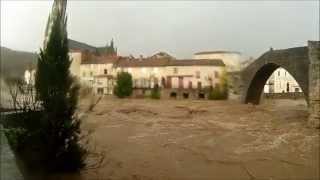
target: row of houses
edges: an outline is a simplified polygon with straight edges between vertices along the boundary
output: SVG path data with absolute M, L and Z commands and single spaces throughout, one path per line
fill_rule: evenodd
M 208 92 L 204 91 L 210 87 L 219 86 L 222 74 L 226 71 L 240 71 L 240 63 L 242 56 L 239 52 L 223 51 L 211 51 L 195 53 L 193 58 L 187 59 L 178 59 L 164 52 L 157 53 L 148 57 L 141 57 L 135 58 L 132 56 L 119 56 L 116 52 L 109 54 L 97 53 L 92 47 L 82 43 L 78 43 L 77 48 L 71 47 L 70 53 L 73 60 L 71 71 L 76 76 L 86 85 L 92 87 L 96 93 L 105 94 L 112 94 L 115 83 L 117 73 L 122 72 L 127 72 L 131 74 L 133 78 L 133 85 L 135 93 L 147 91 L 152 88 L 157 84 L 161 89 L 164 95 L 173 94 L 181 95 L 184 94 L 190 95 L 196 98 L 206 96 Z
M 113 94 L 113 89 L 115 85 L 118 72 L 127 72 L 132 74 L 134 91 L 136 95 L 146 92 L 156 85 L 158 85 L 163 93 L 168 95 L 173 93 L 178 94 L 191 94 L 195 97 L 206 96 L 205 88 L 214 87 L 219 86 L 221 77 L 224 71 L 233 71 L 239 69 L 241 54 L 237 52 L 221 51 L 215 51 L 195 53 L 193 59 L 177 59 L 170 55 L 164 52 L 157 53 L 148 57 L 141 57 L 136 58 L 132 56 L 122 56 L 118 55 L 117 50 L 114 45 L 113 40 L 104 47 L 96 47 L 73 40 L 69 40 L 69 54 L 72 61 L 70 71 L 74 76 L 78 78 L 83 86 L 91 87 L 96 94 L 105 94 L 103 95 Z M 34 72 L 26 71 L 26 78 L 29 83 L 33 83 L 30 77 L 33 77 Z
M 142 92 L 152 88 L 156 85 L 164 90 L 189 92 L 196 90 L 201 91 L 208 87 L 212 87 L 219 86 L 220 81 L 220 77 L 226 67 L 224 63 L 221 59 L 176 59 L 163 52 L 158 53 L 150 57 L 144 58 L 139 58 L 115 56 L 103 56 L 81 51 L 74 51 L 70 54 L 73 60 L 71 68 L 71 73 L 75 76 L 79 78 L 83 85 L 92 87 L 95 93 L 102 94 L 112 94 L 116 81 L 116 77 L 119 72 L 127 72 L 131 74 L 133 79 L 133 86 L 135 93 Z
M 148 57 L 142 57 L 136 58 L 132 56 L 122 56 L 118 55 L 117 50 L 114 46 L 113 40 L 104 47 L 96 47 L 73 40 L 69 40 L 70 55 L 72 62 L 70 71 L 74 76 L 78 78 L 82 85 L 92 88 L 94 93 L 98 94 L 109 95 L 113 94 L 113 90 L 116 82 L 116 77 L 119 72 L 127 72 L 131 74 L 133 79 L 134 95 L 142 95 L 156 85 L 160 87 L 163 94 L 169 96 L 173 94 L 187 97 L 192 96 L 196 98 L 202 97 L 206 97 L 208 92 L 205 90 L 211 87 L 216 87 L 220 85 L 221 76 L 225 72 L 235 72 L 240 71 L 241 67 L 242 57 L 241 53 L 232 51 L 208 51 L 195 53 L 193 59 L 177 59 L 170 55 L 164 52 L 160 52 Z M 278 69 L 269 79 L 265 87 L 265 93 L 281 92 L 302 91 L 291 75 L 287 75 L 284 69 Z M 35 71 L 26 71 L 25 76 L 27 83 L 34 83 L 34 78 L 29 78 L 34 76 Z M 288 89 L 288 83 L 291 85 Z

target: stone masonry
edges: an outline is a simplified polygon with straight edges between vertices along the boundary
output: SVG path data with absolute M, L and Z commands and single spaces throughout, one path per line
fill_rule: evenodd
M 293 48 L 278 50 L 271 50 L 265 53 L 246 68 L 241 72 L 241 83 L 242 101 L 245 103 L 259 104 L 262 96 L 264 86 L 267 80 L 270 76 L 277 68 L 281 67 L 285 69 L 293 76 L 300 86 L 305 95 L 307 102 L 309 98 L 309 76 L 308 74 L 309 70 L 309 66 L 308 47 L 297 47 Z
M 309 116 L 308 125 L 311 127 L 320 128 L 320 41 L 309 41 L 307 47 L 301 47 L 278 50 L 271 49 L 256 60 L 241 72 L 241 94 L 242 102 L 246 103 L 259 104 L 261 97 L 264 85 L 268 78 L 277 68 L 281 67 L 285 69 L 296 79 L 303 91 L 309 107 Z
M 311 128 L 312 127 L 320 128 L 320 42 L 318 41 L 309 41 L 308 43 L 309 55 L 310 64 L 309 65 L 309 117 L 308 124 Z

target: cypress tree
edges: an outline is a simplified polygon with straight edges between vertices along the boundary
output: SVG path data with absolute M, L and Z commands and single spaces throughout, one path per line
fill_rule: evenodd
M 84 165 L 83 160 L 85 151 L 81 147 L 79 143 L 80 125 L 79 119 L 76 119 L 74 115 L 76 108 L 78 97 L 78 93 L 79 87 L 70 73 L 69 69 L 71 62 L 68 53 L 69 50 L 67 32 L 66 28 L 67 18 L 61 6 L 66 6 L 66 1 L 62 0 L 55 0 L 52 15 L 49 21 L 52 20 L 51 25 L 48 21 L 48 26 L 50 30 L 46 38 L 43 51 L 41 48 L 38 60 L 35 85 L 37 92 L 37 98 L 41 101 L 43 114 L 44 127 L 43 127 L 46 144 L 45 150 L 46 152 L 45 158 L 50 170 L 57 171 L 64 170 L 68 171 L 73 170 L 77 170 Z

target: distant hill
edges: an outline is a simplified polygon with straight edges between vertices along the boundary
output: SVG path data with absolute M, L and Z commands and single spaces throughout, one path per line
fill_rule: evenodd
M 22 78 L 26 69 L 31 67 L 35 67 L 37 62 L 37 54 L 35 53 L 20 51 L 11 50 L 11 49 L 5 47 L 1 47 L 1 76 L 4 77 L 20 77 Z
M 22 51 L 18 51 L 10 49 L 5 47 L 1 47 L 1 77 L 21 77 L 21 79 L 24 75 L 25 70 L 29 68 L 33 68 L 36 66 L 37 60 L 38 57 L 36 53 Z M 90 52 L 98 52 L 98 48 L 81 42 L 70 39 L 69 40 L 69 49 L 75 50 L 79 50 L 83 51 L 86 50 Z

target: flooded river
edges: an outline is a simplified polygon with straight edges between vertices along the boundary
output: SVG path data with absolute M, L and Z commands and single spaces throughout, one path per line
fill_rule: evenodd
M 319 130 L 308 128 L 306 123 L 308 114 L 305 100 L 267 100 L 260 106 L 246 105 L 231 101 L 207 101 L 173 100 L 123 99 L 103 98 L 92 111 L 86 114 L 90 100 L 81 101 L 80 109 L 83 115 L 82 133 L 88 136 L 90 153 L 87 160 L 87 167 L 77 174 L 54 175 L 51 179 L 78 179 L 151 180 L 179 180 L 186 179 L 190 180 L 235 179 L 319 179 Z
M 135 100 L 103 99 L 85 118 L 82 126 L 83 132 L 89 134 L 92 153 L 88 159 L 88 167 L 81 172 L 80 177 L 84 179 L 96 178 L 117 179 L 221 179 L 319 179 L 319 130 L 307 128 L 306 123 L 308 114 L 305 100 L 267 100 L 260 106 L 246 105 L 231 101 L 150 100 Z M 83 101 L 81 108 L 86 110 L 88 102 Z

